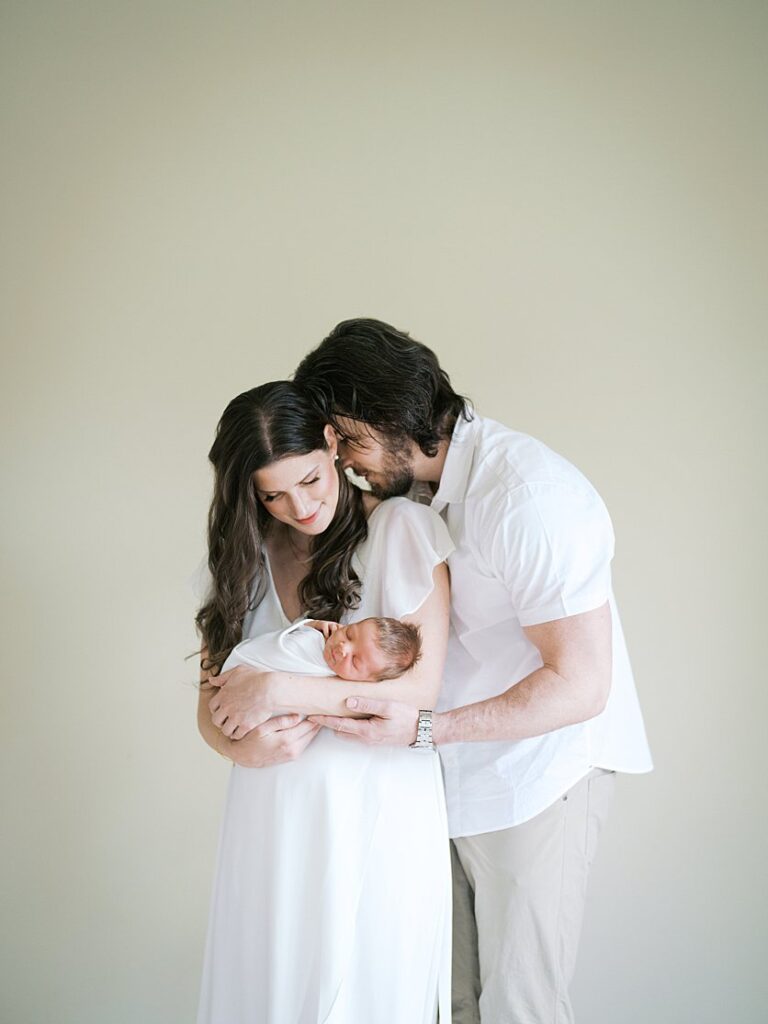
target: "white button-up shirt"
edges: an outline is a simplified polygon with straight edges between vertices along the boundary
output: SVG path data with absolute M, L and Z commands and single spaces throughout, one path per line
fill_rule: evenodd
M 610 566 L 614 549 L 613 529 L 605 505 L 588 480 L 572 465 L 538 441 L 477 415 L 470 421 L 460 418 L 454 431 L 433 508 L 443 516 L 457 549 L 447 558 L 451 574 L 451 624 L 444 686 L 437 710 L 446 710 L 497 696 L 543 665 L 539 652 L 522 628 L 596 609 L 609 600 L 612 614 L 612 686 L 607 706 L 598 717 L 523 741 L 466 742 L 441 746 L 451 836 L 463 836 L 498 830 L 524 822 L 544 810 L 594 767 L 637 773 L 651 770 L 652 764 L 623 634 L 612 591 Z

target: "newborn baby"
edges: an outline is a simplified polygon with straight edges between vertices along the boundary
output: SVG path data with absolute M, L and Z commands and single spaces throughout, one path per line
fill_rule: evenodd
M 302 620 L 282 630 L 248 639 L 235 646 L 222 667 L 223 673 L 239 665 L 248 665 L 269 670 L 328 676 L 335 675 L 350 681 L 380 681 L 397 677 L 413 666 L 421 655 L 420 627 L 391 618 L 378 617 L 364 619 L 344 626 L 332 621 Z

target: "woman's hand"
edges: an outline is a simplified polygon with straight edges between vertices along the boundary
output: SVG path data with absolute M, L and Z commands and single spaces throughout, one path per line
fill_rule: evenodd
M 296 760 L 317 735 L 320 726 L 307 720 L 296 714 L 276 716 L 254 729 L 242 738 L 231 743 L 229 747 L 229 755 L 235 763 L 243 767 L 256 768 L 279 764 Z
M 216 677 L 209 677 L 208 681 L 217 687 L 208 705 L 213 723 L 225 736 L 238 740 L 267 721 L 276 709 L 272 696 L 272 686 L 273 674 L 246 666 L 237 667 Z

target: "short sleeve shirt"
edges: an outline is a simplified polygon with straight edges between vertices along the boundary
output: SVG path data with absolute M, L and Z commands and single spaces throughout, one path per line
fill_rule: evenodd
M 451 576 L 451 625 L 444 687 L 437 710 L 445 710 L 497 696 L 541 666 L 541 654 L 524 633 L 524 627 L 583 613 L 609 603 L 612 615 L 613 644 L 612 689 L 606 709 L 594 719 L 519 742 L 473 742 L 443 745 L 440 750 L 444 770 L 451 836 L 473 835 L 519 824 L 544 810 L 594 767 L 631 772 L 649 771 L 652 766 L 632 673 L 611 585 L 614 536 L 610 517 L 597 491 L 574 466 L 539 441 L 477 415 L 457 422 L 432 507 L 443 516 L 456 548 L 448 559 Z

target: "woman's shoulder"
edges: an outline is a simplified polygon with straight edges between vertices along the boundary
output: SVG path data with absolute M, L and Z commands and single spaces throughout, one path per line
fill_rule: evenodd
M 453 544 L 444 521 L 430 506 L 418 503 L 404 497 L 386 499 L 372 511 L 368 520 L 368 537 L 364 546 L 368 552 L 396 549 L 404 556 L 409 550 L 429 548 L 444 558 L 453 550 Z
M 437 522 L 442 523 L 442 519 L 430 506 L 417 502 L 405 497 L 394 497 L 382 501 L 370 514 L 368 520 L 369 534 L 374 531 L 379 531 L 386 525 L 391 525 L 399 523 L 425 527 L 430 526 Z
M 405 498 L 392 498 L 385 501 L 370 514 L 368 538 L 356 553 L 355 568 L 364 583 L 359 617 L 382 615 L 398 618 L 412 613 L 419 608 L 433 588 L 433 573 L 435 566 L 446 560 L 454 548 L 445 523 L 433 509 Z

